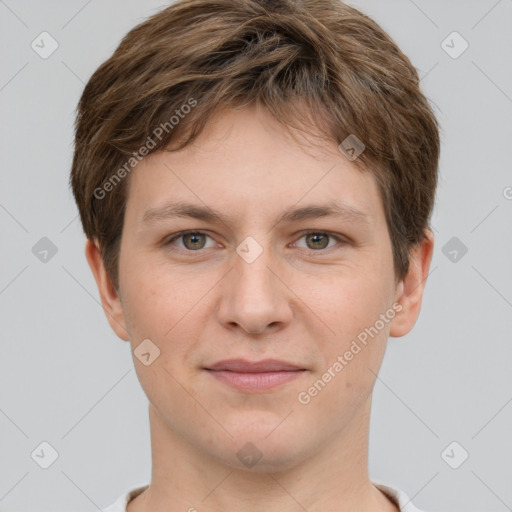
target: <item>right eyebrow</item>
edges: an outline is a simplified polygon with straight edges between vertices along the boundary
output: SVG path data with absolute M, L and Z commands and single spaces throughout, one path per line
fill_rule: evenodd
M 359 222 L 367 225 L 371 225 L 370 216 L 364 212 L 347 203 L 330 202 L 325 204 L 315 204 L 309 205 L 299 208 L 291 208 L 282 213 L 277 219 L 273 226 L 282 223 L 298 222 L 303 220 L 320 218 L 325 217 L 333 217 L 350 222 Z M 208 222 L 223 224 L 227 226 L 231 225 L 229 217 L 222 213 L 206 206 L 191 203 L 181 202 L 170 202 L 160 207 L 154 208 L 145 212 L 142 219 L 142 223 L 151 223 L 169 219 L 174 217 L 191 218 Z

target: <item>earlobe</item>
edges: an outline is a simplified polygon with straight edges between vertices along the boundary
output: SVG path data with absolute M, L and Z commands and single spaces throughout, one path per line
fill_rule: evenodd
M 401 337 L 411 331 L 416 322 L 420 312 L 424 289 L 428 275 L 433 253 L 434 241 L 434 236 L 430 230 L 425 230 L 425 239 L 411 250 L 409 261 L 409 270 L 407 274 L 397 287 L 397 291 L 395 301 L 401 305 L 401 309 L 392 320 L 390 328 L 390 336 L 395 337 Z
M 122 305 L 119 297 L 106 271 L 97 241 L 88 239 L 85 248 L 85 255 L 95 279 L 100 296 L 102 305 L 108 321 L 111 327 L 120 339 L 128 341 L 129 337 L 126 329 Z

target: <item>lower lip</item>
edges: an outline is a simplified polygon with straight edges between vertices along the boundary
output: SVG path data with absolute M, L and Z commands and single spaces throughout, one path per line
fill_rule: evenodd
M 242 391 L 266 391 L 291 381 L 302 375 L 305 370 L 291 371 L 283 371 L 252 373 L 244 373 L 228 371 L 217 371 L 207 370 L 211 375 L 217 379 L 230 386 L 238 389 Z

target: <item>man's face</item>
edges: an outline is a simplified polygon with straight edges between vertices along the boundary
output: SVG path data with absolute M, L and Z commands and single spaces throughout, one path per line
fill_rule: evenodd
M 143 160 L 131 174 L 119 262 L 120 296 L 125 327 L 134 351 L 143 340 L 151 340 L 161 353 L 148 367 L 134 356 L 137 374 L 149 401 L 170 434 L 199 451 L 232 466 L 244 467 L 237 453 L 242 449 L 256 457 L 263 456 L 254 469 L 269 470 L 292 466 L 349 432 L 368 413 L 371 393 L 384 353 L 397 297 L 391 243 L 377 186 L 370 173 L 362 173 L 330 141 L 322 148 L 309 147 L 306 153 L 264 109 L 248 108 L 228 111 L 211 122 L 194 144 L 178 152 L 159 152 Z M 178 203 L 222 215 L 222 219 L 172 215 L 172 208 Z M 259 362 L 270 359 L 288 363 L 300 370 L 291 372 L 281 364 L 252 375 L 243 362 Z M 293 211 L 311 208 L 340 208 L 337 215 L 315 216 L 315 210 Z M 223 371 L 212 371 L 215 364 L 234 359 L 242 361 L 242 367 L 225 362 Z M 200 231 L 173 239 L 180 231 Z

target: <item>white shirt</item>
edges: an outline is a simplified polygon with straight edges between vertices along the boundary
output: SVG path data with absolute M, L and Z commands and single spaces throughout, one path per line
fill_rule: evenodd
M 391 499 L 399 508 L 400 512 L 422 512 L 415 507 L 404 492 L 395 488 L 379 483 L 373 482 L 373 485 L 379 489 Z M 104 512 L 126 512 L 126 507 L 129 501 L 130 501 L 143 492 L 149 485 L 142 485 L 134 488 L 124 493 L 111 505 L 101 511 Z

